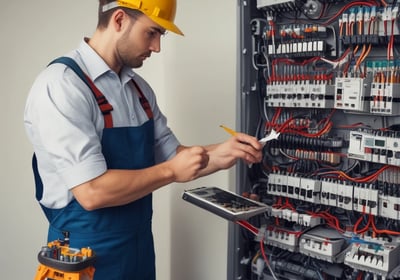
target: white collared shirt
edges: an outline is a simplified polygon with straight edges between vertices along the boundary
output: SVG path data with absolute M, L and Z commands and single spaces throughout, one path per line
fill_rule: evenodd
M 72 70 L 63 64 L 52 64 L 42 71 L 35 81 L 30 91 L 25 108 L 24 121 L 27 134 L 32 144 L 38 160 L 38 168 L 44 187 L 41 202 L 44 206 L 56 209 L 64 207 L 73 199 L 71 188 L 91 180 L 103 174 L 107 168 L 101 149 L 101 140 L 104 123 L 103 116 L 90 89 Z M 155 135 L 155 155 L 157 164 L 174 156 L 179 142 L 167 125 L 167 119 L 160 111 L 153 91 L 146 81 L 129 68 L 123 68 L 119 77 L 86 42 L 82 41 L 79 48 L 66 55 L 74 59 L 105 96 L 114 109 L 112 113 L 114 127 L 139 126 L 149 120 L 139 101 L 137 91 L 130 80 L 134 79 L 148 100 L 154 115 Z

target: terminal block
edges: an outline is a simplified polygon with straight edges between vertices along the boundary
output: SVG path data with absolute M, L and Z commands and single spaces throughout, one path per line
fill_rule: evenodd
M 274 217 L 280 218 L 306 227 L 313 227 L 319 225 L 323 223 L 322 219 L 319 217 L 297 212 L 293 210 L 289 209 L 272 208 L 271 211 L 271 216 Z
M 391 184 L 387 183 L 383 184 L 379 187 L 379 197 L 378 201 L 379 207 L 378 206 L 379 212 L 379 216 L 388 218 L 396 220 L 400 220 L 400 186 L 397 184 Z
M 298 247 L 299 237 L 301 233 L 302 232 L 296 232 L 290 229 L 283 228 L 279 227 L 269 226 L 271 227 L 267 227 L 265 234 L 265 241 L 267 244 L 272 246 L 281 248 L 292 252 L 296 252 L 298 251 Z
M 321 204 L 336 207 L 337 205 L 337 191 L 338 187 L 337 182 L 336 182 L 332 180 L 323 180 L 321 183 Z
M 400 197 L 389 196 L 381 195 L 379 199 L 379 216 L 393 219 L 398 220 L 400 220 Z
M 316 180 L 312 178 L 301 178 L 300 187 L 299 199 L 305 201 L 318 204 L 320 203 L 321 182 L 320 180 Z
M 343 263 L 345 254 L 344 255 L 345 250 L 348 246 L 343 236 L 336 231 L 332 229 L 323 227 L 316 227 L 301 236 L 299 244 L 299 252 L 306 255 L 319 259 L 333 263 Z
M 365 243 L 353 243 L 350 251 L 346 253 L 345 260 L 345 264 L 355 269 L 369 272 L 380 275 L 385 277 L 395 268 L 400 265 L 400 246 L 398 243 L 388 244 L 373 244 L 369 242 Z
M 295 81 L 297 82 L 272 83 L 267 85 L 267 104 L 271 107 L 302 108 L 333 108 L 334 90 L 334 86 L 326 83 L 320 83 L 308 81 Z
M 323 180 L 321 183 L 321 204 L 339 207 L 343 209 L 353 211 L 353 194 L 354 186 L 351 184 L 347 184 L 346 182 L 329 180 Z
M 338 182 L 337 185 L 337 207 L 339 207 L 343 209 L 352 211 L 353 209 L 353 191 L 354 187 L 352 184 L 348 184 L 345 182 Z
M 299 199 L 299 192 L 300 188 L 301 178 L 296 176 L 297 175 L 288 175 L 287 178 L 287 191 L 286 195 L 283 195 L 286 197 L 295 199 Z
M 268 186 L 268 191 L 267 189 L 268 194 L 279 196 L 284 196 L 284 194 L 288 192 L 287 191 L 288 178 L 286 174 L 275 173 L 271 173 L 270 175 L 269 173 Z
M 400 97 L 400 84 L 396 83 L 397 84 L 391 83 L 372 83 L 371 90 L 370 111 L 374 114 L 387 115 L 391 116 L 392 115 L 400 115 L 400 106 L 398 102 Z
M 293 174 L 288 174 L 272 173 L 269 175 L 268 188 L 268 193 L 272 195 L 281 196 L 305 201 L 315 203 L 320 203 L 321 181 L 313 178 L 300 177 Z
M 376 189 L 374 185 L 366 184 L 360 184 L 356 186 L 354 186 L 353 201 L 353 209 L 356 211 L 360 212 L 369 213 L 373 215 L 378 215 L 378 189 Z

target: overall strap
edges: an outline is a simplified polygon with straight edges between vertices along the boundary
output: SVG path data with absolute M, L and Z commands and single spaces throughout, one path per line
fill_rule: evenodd
M 132 81 L 134 85 L 138 92 L 139 96 L 139 100 L 148 118 L 151 119 L 153 118 L 153 113 L 151 109 L 151 107 L 147 99 L 138 85 L 136 81 L 132 79 Z
M 105 128 L 113 128 L 113 121 L 112 117 L 111 112 L 113 108 L 106 98 L 95 85 L 91 79 L 87 75 L 72 58 L 68 57 L 61 57 L 52 61 L 49 65 L 56 63 L 64 64 L 73 70 L 81 79 L 91 90 L 103 115 L 104 119 L 104 124 Z
M 36 154 L 33 154 L 32 161 L 32 167 L 36 189 L 36 193 L 35 194 L 37 201 L 39 201 L 42 199 L 43 195 L 43 183 L 40 176 L 38 169 L 38 165 L 37 161 Z

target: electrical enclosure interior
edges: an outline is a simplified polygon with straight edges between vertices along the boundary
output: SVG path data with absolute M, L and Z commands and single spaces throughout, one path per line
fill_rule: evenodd
M 237 223 L 229 223 L 228 279 L 255 280 L 284 279 L 400 279 L 400 61 L 399 2 L 395 1 L 265 0 L 238 0 L 239 31 L 238 48 L 238 117 L 236 130 L 253 135 L 260 139 L 274 130 L 280 133 L 278 139 L 267 142 L 263 149 L 263 161 L 259 164 L 247 165 L 242 162 L 237 165 L 236 192 L 268 205 L 268 211 L 245 221 L 257 230 L 256 234 Z

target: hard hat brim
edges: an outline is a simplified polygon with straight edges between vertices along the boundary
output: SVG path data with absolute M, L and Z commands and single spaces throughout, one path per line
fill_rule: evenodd
M 156 23 L 162 27 L 167 30 L 183 36 L 184 35 L 183 33 L 176 25 L 171 22 L 158 17 L 153 16 L 149 15 L 148 16 L 149 18 Z

